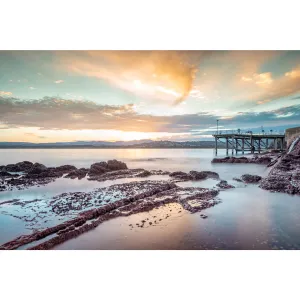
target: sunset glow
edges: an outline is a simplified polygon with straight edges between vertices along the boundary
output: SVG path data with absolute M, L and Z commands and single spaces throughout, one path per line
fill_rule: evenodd
M 281 130 L 298 124 L 300 116 L 300 51 L 32 51 L 1 51 L 0 56 L 0 63 L 6 70 L 0 79 L 0 117 L 1 141 L 22 141 L 41 142 L 87 140 L 125 141 L 135 139 L 201 139 L 204 135 L 192 133 L 191 129 L 199 132 L 214 127 L 218 118 L 227 129 L 260 127 L 262 125 L 275 130 Z

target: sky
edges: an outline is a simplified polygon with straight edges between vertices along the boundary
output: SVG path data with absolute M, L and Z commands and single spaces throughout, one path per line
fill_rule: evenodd
M 81 141 L 125 141 L 142 139 L 187 141 L 208 139 L 216 129 L 216 121 L 219 120 L 219 130 L 245 130 L 282 132 L 286 128 L 300 126 L 300 51 L 0 51 L 0 142 L 31 142 L 35 143 Z

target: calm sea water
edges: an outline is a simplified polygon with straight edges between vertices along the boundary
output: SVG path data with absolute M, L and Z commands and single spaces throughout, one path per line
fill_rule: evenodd
M 165 208 L 124 218 L 113 219 L 102 224 L 95 229 L 84 234 L 57 247 L 56 249 L 300 249 L 300 197 L 268 192 L 261 189 L 254 185 L 246 185 L 236 182 L 231 179 L 247 173 L 265 176 L 268 171 L 265 166 L 253 165 L 244 165 L 210 164 L 215 152 L 211 149 L 0 149 L 0 165 L 26 160 L 43 163 L 47 166 L 56 166 L 64 164 L 71 164 L 77 167 L 88 167 L 94 162 L 116 159 L 126 162 L 129 168 L 159 169 L 172 171 L 209 170 L 218 172 L 221 178 L 226 180 L 235 185 L 235 189 L 221 192 L 219 197 L 223 202 L 203 212 L 209 217 L 201 220 L 198 213 L 192 214 L 185 212 L 179 215 L 174 215 L 160 225 L 141 229 L 137 228 L 130 230 L 129 224 L 143 219 L 146 215 L 157 214 L 164 214 Z M 0 193 L 0 202 L 16 198 L 27 200 L 52 196 L 68 191 L 86 191 L 96 187 L 112 184 L 115 182 L 98 183 L 85 180 L 72 180 L 63 178 L 44 187 L 36 187 L 23 191 Z M 0 243 L 3 243 L 21 234 L 28 233 L 21 221 L 6 215 L 0 215 Z M 211 180 L 182 184 L 182 186 L 189 186 L 212 187 L 216 182 Z M 225 156 L 225 151 L 220 150 L 218 156 Z

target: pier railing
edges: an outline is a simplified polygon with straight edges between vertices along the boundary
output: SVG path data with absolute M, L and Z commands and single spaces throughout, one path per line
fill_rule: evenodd
M 214 132 L 213 135 L 219 135 L 217 136 L 224 135 L 244 135 L 253 136 L 251 135 L 260 136 L 282 136 L 286 134 L 283 132 L 260 132 L 256 133 L 256 132 L 241 131 L 239 132 L 235 130 L 228 130 L 224 131 L 220 130 Z

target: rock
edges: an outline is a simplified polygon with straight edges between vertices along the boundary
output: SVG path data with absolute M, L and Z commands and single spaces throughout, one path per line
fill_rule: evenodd
M 168 175 L 171 177 L 173 177 L 180 180 L 192 180 L 193 178 L 192 176 L 184 172 L 178 171 L 174 172 L 173 172 Z
M 32 175 L 30 174 L 39 174 L 48 169 L 47 168 L 45 165 L 38 163 L 34 163 L 32 167 L 28 173 L 28 174 Z
M 187 175 L 187 173 L 179 171 L 176 171 L 169 174 L 170 177 L 185 176 Z
M 300 172 L 298 173 L 294 173 L 292 176 L 292 180 L 300 181 Z
M 77 169 L 72 171 L 64 177 L 74 179 L 76 178 L 81 179 L 85 177 L 89 170 L 90 169 L 83 168 L 79 168 L 81 169 Z
M 71 165 L 63 165 L 61 166 L 55 168 L 55 169 L 60 172 L 67 173 L 77 170 L 77 168 L 75 166 Z
M 246 157 L 235 157 L 233 163 L 249 163 L 249 159 Z
M 200 217 L 204 219 L 208 218 L 206 217 L 208 216 L 204 214 L 200 214 Z
M 95 176 L 100 175 L 107 172 L 112 171 L 123 170 L 128 169 L 126 164 L 120 161 L 114 160 L 110 160 L 107 162 L 100 162 L 92 164 L 90 168 L 89 175 L 91 176 Z
M 273 159 L 269 156 L 265 156 L 255 156 L 254 158 L 240 157 L 232 157 L 218 158 L 214 158 L 212 161 L 212 163 L 249 163 L 264 164 L 268 165 L 272 160 Z
M 243 174 L 241 178 L 243 182 L 248 183 L 258 183 L 262 178 L 262 177 L 257 175 Z
M 294 194 L 300 192 L 297 188 L 297 187 L 292 185 L 291 183 L 290 176 L 284 176 L 280 175 L 276 176 L 277 175 L 273 175 L 267 177 L 262 180 L 259 186 L 263 189 L 268 190 L 275 192 L 281 192 L 290 194 Z
M 212 161 L 212 163 L 225 163 L 229 161 L 230 157 L 226 157 L 224 158 L 214 158 Z
M 109 169 L 113 171 L 115 170 L 119 170 L 128 169 L 127 165 L 123 162 L 115 160 L 109 160 L 107 163 Z
M 33 163 L 28 161 L 25 161 L 14 164 L 9 164 L 2 169 L 8 172 L 26 172 L 30 170 L 33 166 Z
M 267 164 L 265 165 L 271 164 L 269 163 L 273 160 L 272 159 L 271 157 L 266 155 L 266 154 L 262 155 L 257 155 L 250 159 L 249 158 L 249 163 L 262 164 Z
M 234 177 L 233 180 L 238 181 L 236 182 L 241 182 L 243 181 L 239 178 Z
M 235 188 L 233 185 L 227 184 L 229 183 L 225 180 L 221 180 L 216 186 L 217 186 L 222 189 L 226 189 Z
M 60 171 L 59 171 L 55 168 L 49 168 L 43 169 L 43 165 L 37 164 L 40 166 L 36 166 L 36 168 L 30 170 L 26 176 L 24 178 L 30 179 L 34 179 L 53 178 L 58 178 L 62 176 L 63 176 L 64 172 Z
M 190 171 L 189 175 L 190 174 L 192 176 L 193 180 L 202 180 L 207 178 L 207 175 L 202 172 L 194 171 Z
M 100 175 L 104 173 L 109 171 L 108 164 L 105 162 L 100 162 L 92 164 L 89 171 L 89 175 L 91 176 L 96 175 Z
M 195 171 L 190 171 L 190 173 L 189 173 L 193 178 L 195 180 L 201 180 L 209 178 L 218 179 L 219 179 L 219 177 L 218 173 L 211 171 L 199 171 L 201 172 Z
M 135 176 L 139 177 L 147 177 L 152 175 L 151 172 L 150 172 L 146 170 L 143 171 Z

